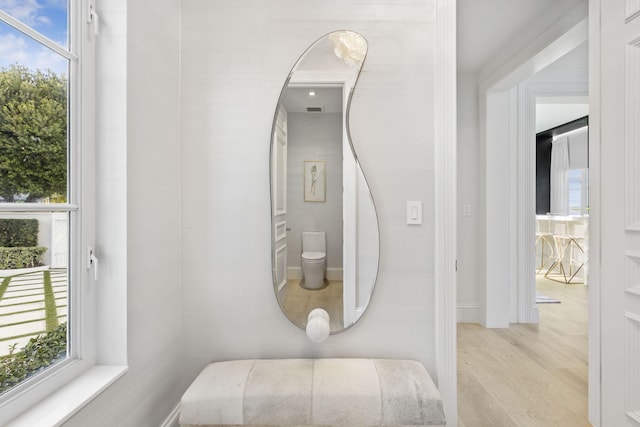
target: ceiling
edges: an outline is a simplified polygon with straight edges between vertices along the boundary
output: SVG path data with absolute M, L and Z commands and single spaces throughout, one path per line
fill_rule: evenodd
M 588 115 L 589 113 L 588 96 L 558 96 L 536 97 L 536 133 L 558 126 Z M 536 74 L 536 78 L 547 78 L 555 72 L 562 74 L 580 75 L 583 82 L 588 78 L 588 44 L 585 43 Z
M 542 132 L 586 116 L 588 115 L 588 101 L 585 96 L 583 100 L 576 100 L 578 103 L 569 103 L 564 99 L 559 100 L 558 103 L 536 103 L 536 133 Z
M 457 62 L 459 71 L 478 72 L 511 43 L 521 35 L 524 30 L 535 25 L 543 30 L 549 25 L 576 5 L 581 0 L 458 0 L 457 9 Z M 309 88 L 289 88 L 283 101 L 288 112 L 306 112 L 306 107 L 322 106 L 324 112 L 341 112 L 340 89 L 332 88 L 325 94 L 323 88 L 314 88 L 317 95 L 313 98 L 308 96 Z M 537 126 L 544 127 L 572 120 L 576 116 L 582 117 L 588 101 L 584 98 L 579 100 L 554 99 L 539 103 L 538 110 L 540 116 L 545 118 Z M 586 47 L 549 67 L 565 67 L 586 66 Z
M 544 29 L 548 24 L 564 14 L 577 4 L 580 0 L 458 0 L 457 7 L 457 31 L 458 69 L 466 71 L 479 71 L 506 46 L 533 25 L 540 26 Z
M 323 113 L 342 113 L 342 87 L 323 87 L 318 85 L 306 87 L 288 87 L 282 100 L 284 106 L 288 113 L 308 112 L 307 107 L 314 108 L 320 107 Z M 311 91 L 315 95 L 310 95 Z
M 478 73 L 495 58 L 499 58 L 503 51 L 513 48 L 512 44 L 520 38 L 542 33 L 560 17 L 564 15 L 578 4 L 581 0 L 457 0 L 457 64 L 459 72 Z M 588 115 L 588 97 L 550 97 L 536 101 L 536 132 L 542 131 Z M 588 47 L 584 44 L 538 73 L 538 78 L 563 70 L 570 70 L 574 73 L 588 73 Z

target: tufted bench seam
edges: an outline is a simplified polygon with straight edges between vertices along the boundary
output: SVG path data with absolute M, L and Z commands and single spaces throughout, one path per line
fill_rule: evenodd
M 373 365 L 374 367 L 377 375 L 380 392 L 380 416 L 383 421 L 385 419 L 384 408 L 384 404 L 383 399 L 384 399 L 382 391 L 382 387 L 380 373 L 378 369 L 378 366 L 375 359 Z
M 256 362 L 254 359 L 250 368 L 248 371 L 246 379 L 244 383 L 245 384 L 247 384 L 250 378 L 255 366 Z M 243 389 L 242 403 L 246 401 L 246 393 L 247 389 L 246 385 Z M 242 411 L 242 424 L 243 426 L 245 422 L 244 417 L 244 411 Z

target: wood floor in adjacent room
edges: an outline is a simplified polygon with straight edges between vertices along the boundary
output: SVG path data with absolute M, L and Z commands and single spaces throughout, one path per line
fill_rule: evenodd
M 344 317 L 343 312 L 343 281 L 328 281 L 325 279 L 327 286 L 321 289 L 310 290 L 306 289 L 301 286 L 301 279 L 289 279 L 287 283 L 288 289 L 287 298 L 283 304 L 283 308 L 290 320 L 302 329 L 306 329 L 308 313 L 315 308 L 322 308 L 327 311 L 330 317 L 330 325 L 332 330 L 339 330 L 344 327 L 343 322 Z
M 476 324 L 458 324 L 458 414 L 460 427 L 543 426 L 554 427 L 589 426 L 587 413 L 588 353 L 588 331 L 587 288 L 583 285 L 566 285 L 538 277 L 537 291 L 562 302 L 558 304 L 538 304 L 540 315 L 540 325 L 514 324 L 507 329 L 486 329 Z

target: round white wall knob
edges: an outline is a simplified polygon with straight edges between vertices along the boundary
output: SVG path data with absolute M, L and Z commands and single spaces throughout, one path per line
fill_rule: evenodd
M 324 341 L 330 335 L 330 318 L 328 313 L 324 309 L 316 308 L 309 313 L 306 329 L 307 336 L 313 341 L 319 343 Z

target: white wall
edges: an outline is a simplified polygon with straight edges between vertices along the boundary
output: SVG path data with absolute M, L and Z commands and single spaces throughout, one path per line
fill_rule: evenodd
M 206 363 L 215 360 L 261 357 L 391 357 L 417 359 L 435 376 L 434 231 L 433 97 L 435 2 L 374 0 L 362 5 L 333 0 L 316 5 L 289 0 L 217 2 L 194 0 L 139 1 L 115 0 L 101 4 L 101 39 L 111 41 L 100 53 L 99 136 L 99 239 L 107 282 L 127 292 L 127 315 L 122 324 L 99 326 L 106 336 L 126 332 L 129 372 L 67 422 L 67 426 L 159 426 L 177 403 L 181 394 Z M 378 208 L 381 244 L 380 272 L 374 297 L 366 314 L 355 327 L 318 345 L 311 342 L 280 313 L 271 285 L 268 155 L 273 112 L 286 75 L 301 52 L 320 35 L 342 27 L 359 31 L 368 39 L 371 49 L 351 107 L 351 134 Z M 410 228 L 405 223 L 405 200 L 424 200 L 424 225 Z M 182 77 L 179 71 L 179 24 L 182 28 Z
M 326 232 L 327 256 L 327 268 L 342 269 L 343 226 L 342 221 L 343 210 L 342 147 L 343 140 L 342 113 L 290 113 L 288 114 L 287 153 L 288 157 L 287 188 L 287 226 L 291 228 L 287 233 L 287 261 L 289 267 L 301 268 L 301 243 L 303 231 L 322 231 Z M 326 162 L 326 202 L 304 202 L 304 181 L 303 166 L 305 160 L 320 160 Z
M 480 290 L 478 284 L 479 270 L 485 259 L 482 252 L 478 250 L 479 237 L 482 223 L 480 222 L 484 198 L 478 197 L 481 188 L 478 178 L 480 163 L 478 159 L 480 152 L 478 137 L 478 97 L 477 74 L 470 72 L 459 72 L 457 84 L 458 110 L 457 116 L 458 152 L 458 206 L 457 219 L 458 223 L 457 246 L 458 250 L 457 297 L 457 318 L 459 322 L 478 322 L 480 314 Z M 468 215 L 465 215 L 465 206 L 468 206 Z
M 99 3 L 101 22 L 98 61 L 98 127 L 97 172 L 99 177 L 98 248 L 101 255 L 100 286 L 121 288 L 126 293 L 127 313 L 122 324 L 99 325 L 101 339 L 118 333 L 121 327 L 126 334 L 129 372 L 68 421 L 65 426 L 159 426 L 175 406 L 183 391 L 180 387 L 180 360 L 182 353 L 180 334 L 181 317 L 180 204 L 179 65 L 179 9 L 177 0 L 145 1 L 114 0 Z M 104 304 L 109 311 L 119 310 L 123 306 Z
M 218 360 L 264 357 L 394 357 L 421 360 L 435 378 L 434 265 L 434 107 L 433 103 L 434 71 L 435 2 L 417 0 L 353 2 L 334 0 L 315 3 L 291 0 L 215 2 L 203 0 L 182 1 L 182 91 L 183 321 L 184 374 L 182 387 L 186 387 L 207 363 Z M 344 28 L 361 32 L 369 41 L 369 52 L 352 104 L 350 133 L 376 202 L 380 223 L 381 245 L 380 272 L 370 307 L 355 327 L 315 345 L 281 313 L 272 290 L 269 197 L 269 146 L 271 126 L 278 97 L 290 68 L 306 48 L 321 35 Z M 407 200 L 424 200 L 424 225 L 412 228 L 405 224 L 405 204 Z

